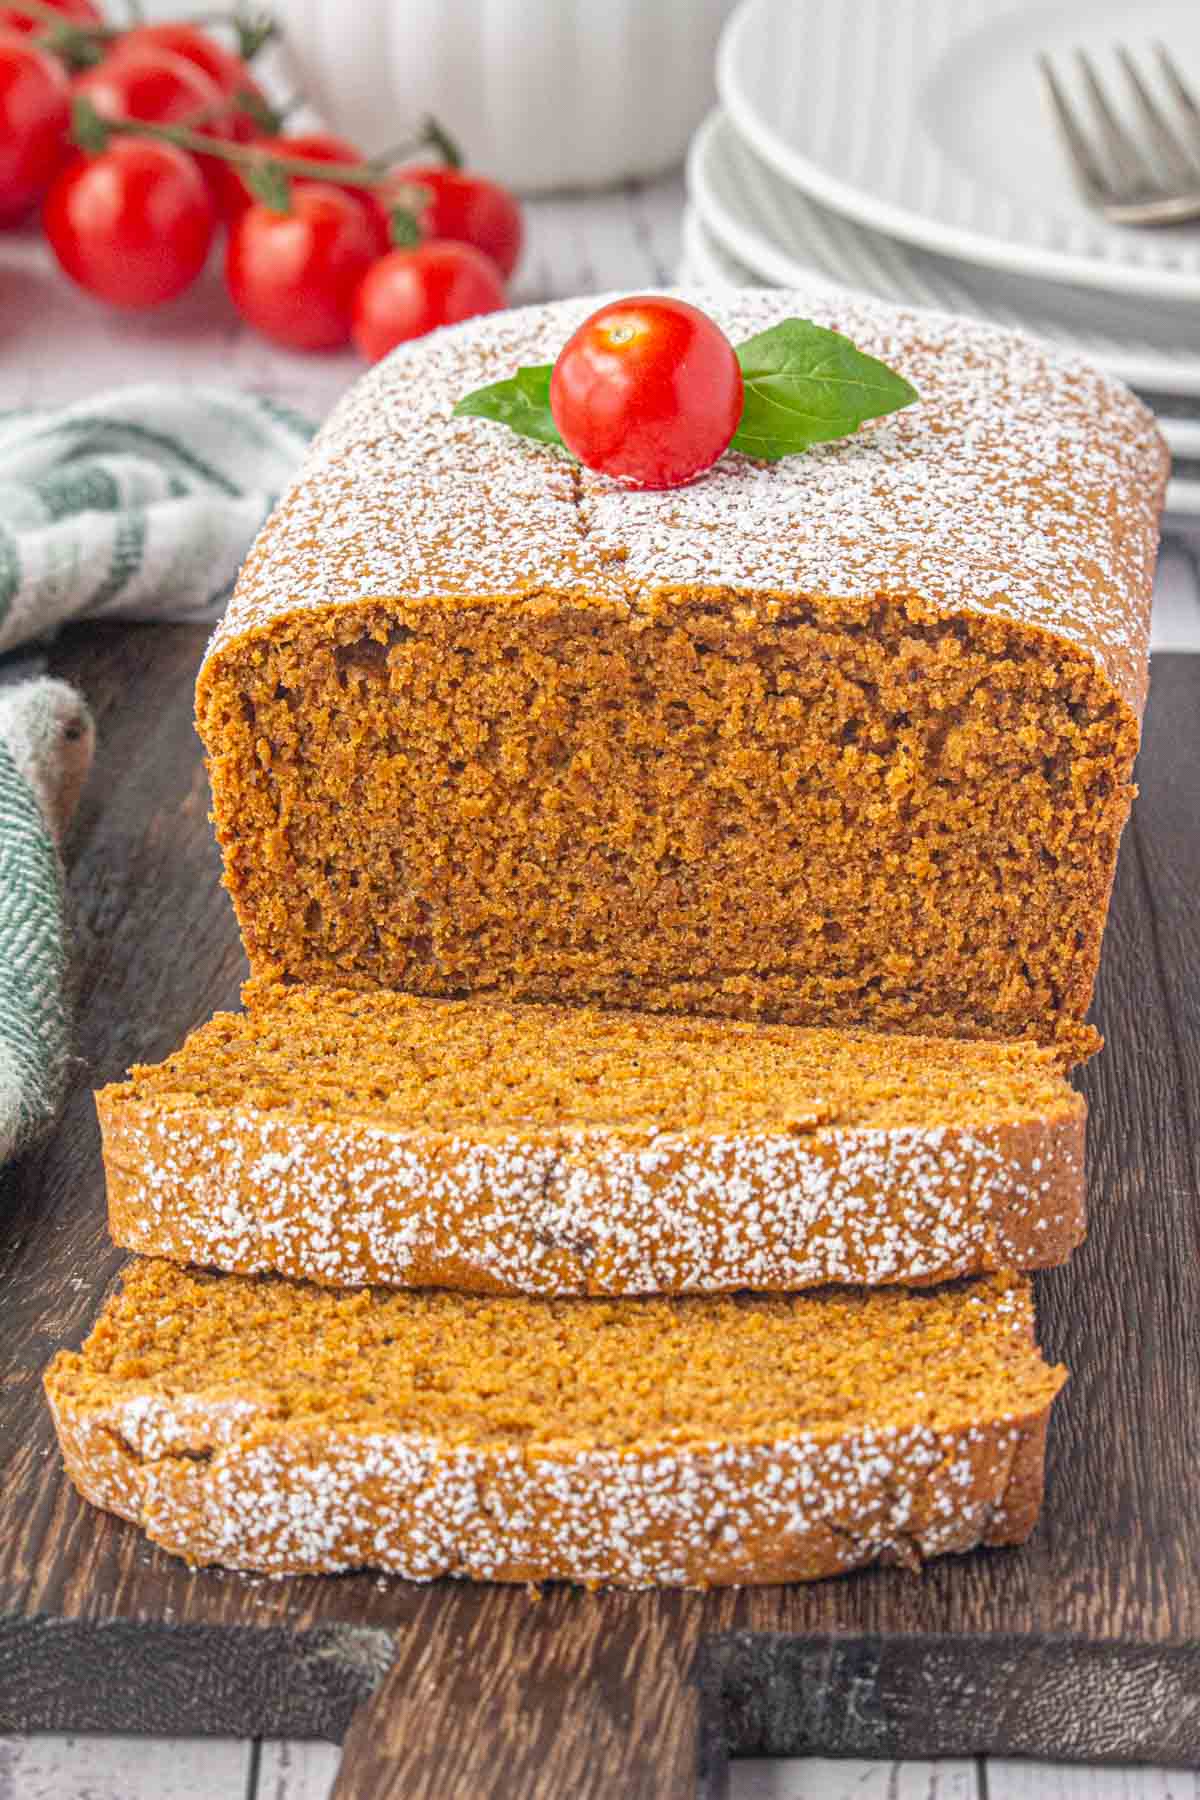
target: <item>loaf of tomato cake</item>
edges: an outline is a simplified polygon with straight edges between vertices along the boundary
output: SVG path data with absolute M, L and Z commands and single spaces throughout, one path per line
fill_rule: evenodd
M 254 975 L 289 982 L 517 998 L 965 1037 L 1037 1039 L 1085 1056 L 1098 1040 L 1085 1026 L 1146 691 L 1149 601 L 1167 457 L 1150 413 L 1123 386 L 1024 337 L 961 320 L 793 291 L 701 297 L 734 342 L 796 314 L 836 328 L 912 382 L 919 402 L 842 440 L 769 464 L 730 454 L 691 487 L 632 493 L 491 420 L 451 415 L 467 391 L 553 357 L 595 300 L 562 302 L 479 319 L 402 349 L 364 377 L 334 414 L 252 553 L 199 676 L 197 702 L 226 874 Z

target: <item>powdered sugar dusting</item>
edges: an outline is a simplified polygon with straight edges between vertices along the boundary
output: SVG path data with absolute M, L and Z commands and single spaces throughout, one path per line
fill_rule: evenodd
M 489 421 L 449 416 L 461 395 L 524 364 L 550 361 L 596 298 L 493 315 L 404 348 L 366 375 L 339 406 L 310 452 L 299 479 L 254 549 L 212 651 L 303 609 L 380 597 L 416 602 L 469 596 L 512 603 L 549 593 L 653 612 L 681 588 L 700 589 L 769 623 L 801 594 L 851 618 L 880 594 L 904 597 L 914 618 L 976 615 L 1036 628 L 1090 655 L 1135 710 L 1144 701 L 1149 601 L 1167 454 L 1148 411 L 1126 390 L 1079 359 L 1065 358 L 1020 335 L 961 320 L 800 292 L 694 295 L 736 341 L 796 313 L 835 327 L 912 380 L 921 403 L 844 440 L 768 466 L 730 455 L 691 487 L 669 493 L 631 494 Z
M 1012 1126 L 816 1128 L 799 1132 L 499 1132 L 441 1134 L 251 1110 L 163 1109 L 121 1098 L 119 1089 L 101 1107 L 114 1237 L 127 1248 L 244 1273 L 270 1270 L 331 1284 L 429 1285 L 547 1295 L 797 1289 L 837 1281 L 871 1284 L 936 1280 L 986 1269 L 1041 1266 L 1064 1259 L 1083 1234 L 1083 1109 Z

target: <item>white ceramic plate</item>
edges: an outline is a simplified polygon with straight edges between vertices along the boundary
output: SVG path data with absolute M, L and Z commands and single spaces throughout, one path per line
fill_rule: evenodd
M 1124 42 L 1152 69 L 1152 46 L 1161 40 L 1200 90 L 1200 4 L 1193 0 L 846 0 L 745 0 L 724 33 L 718 59 L 718 84 L 725 107 L 745 139 L 786 180 L 846 217 L 942 254 L 1042 278 L 1158 297 L 1200 299 L 1200 223 L 1156 230 L 1110 227 L 1080 199 L 1040 91 L 1035 57 L 1047 50 L 1074 83 L 1071 53 L 1082 41 L 1119 96 L 1123 93 L 1112 46 Z
M 1143 392 L 1200 397 L 1200 317 L 1195 306 L 1172 301 L 1142 302 L 986 270 L 917 249 L 835 214 L 786 182 L 758 158 L 723 114 L 713 113 L 692 142 L 687 174 L 690 198 L 708 232 L 760 280 L 779 285 L 810 284 L 815 276 L 831 285 L 865 291 L 898 304 L 929 306 L 1036 333 L 1067 351 L 1082 354 Z M 1190 454 L 1200 454 L 1199 432 Z

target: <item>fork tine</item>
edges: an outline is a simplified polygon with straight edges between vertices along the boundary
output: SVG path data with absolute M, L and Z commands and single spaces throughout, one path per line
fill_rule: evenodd
M 1155 179 L 1137 145 L 1125 129 L 1096 73 L 1091 60 L 1083 50 L 1078 49 L 1076 57 L 1097 121 L 1107 154 L 1127 198 L 1131 198 L 1136 190 L 1152 186 Z
M 1190 156 L 1175 134 L 1142 76 L 1128 48 L 1118 45 L 1117 54 L 1138 110 L 1168 180 L 1175 185 L 1186 184 L 1194 179 L 1196 172 Z
M 1190 141 L 1195 151 L 1200 153 L 1200 105 L 1188 87 L 1176 63 L 1160 41 L 1154 47 L 1162 75 L 1174 98 Z
M 1092 204 L 1102 205 L 1113 196 L 1107 173 L 1096 156 L 1091 140 L 1082 129 L 1059 81 L 1049 57 L 1041 52 L 1037 60 L 1051 110 L 1066 149 L 1073 173 L 1085 199 Z

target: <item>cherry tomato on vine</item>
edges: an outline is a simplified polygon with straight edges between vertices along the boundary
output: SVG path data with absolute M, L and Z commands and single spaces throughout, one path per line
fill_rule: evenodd
M 584 464 L 634 488 L 665 488 L 684 484 L 712 465 L 727 448 L 737 428 L 743 405 L 743 377 L 732 346 L 714 321 L 697 308 L 679 299 L 640 296 L 606 304 L 584 322 L 560 352 L 551 377 L 550 402 L 553 417 L 564 442 Z
M 24 38 L 11 33 L 0 33 L 0 225 L 22 219 L 40 199 L 66 157 L 71 84 L 60 62 Z
M 480 252 L 462 243 L 431 241 L 410 249 L 395 249 L 372 266 L 359 288 L 354 309 L 353 337 L 357 348 L 371 361 L 378 360 L 398 344 L 423 335 L 437 327 L 500 309 L 506 304 L 505 288 L 494 263 Z
M 364 154 L 346 140 L 329 133 L 317 132 L 256 138 L 245 147 L 266 157 L 277 156 L 332 164 L 342 163 L 359 164 L 365 160 Z M 222 211 L 231 223 L 255 201 L 237 166 L 227 163 L 222 188 Z M 342 190 L 353 197 L 369 213 L 381 235 L 380 255 L 389 243 L 386 214 L 369 190 L 347 186 Z M 334 172 L 331 167 L 330 184 L 334 185 Z
M 115 53 L 122 56 L 146 50 L 163 50 L 182 57 L 202 71 L 228 98 L 243 95 L 259 106 L 267 107 L 266 97 L 243 59 L 195 26 L 184 23 L 163 22 L 134 27 L 120 38 Z M 231 109 L 230 134 L 239 141 L 250 141 L 260 130 L 251 112 L 235 107 Z
M 145 123 L 193 125 L 201 134 L 216 139 L 229 138 L 233 129 L 231 111 L 226 108 L 226 97 L 213 79 L 193 62 L 171 50 L 150 46 L 128 49 L 121 39 L 107 58 L 76 81 L 75 92 L 86 97 L 103 117 L 129 117 Z M 225 165 L 216 158 L 200 157 L 199 166 L 215 203 L 219 203 Z
M 159 305 L 183 292 L 203 269 L 213 237 L 216 215 L 209 191 L 195 158 L 168 143 L 122 136 L 97 156 L 76 158 L 59 176 L 48 194 L 43 215 L 44 229 L 60 265 L 80 287 L 120 308 L 141 309 Z
M 103 25 L 103 15 L 100 7 L 91 0 L 44 0 L 44 4 L 52 7 L 67 22 L 86 27 Z M 12 30 L 24 35 L 40 33 L 48 29 L 46 21 L 23 10 L 18 3 L 0 7 L 0 30 Z
M 446 239 L 469 244 L 491 257 L 506 280 L 512 275 L 520 256 L 524 234 L 522 214 L 515 197 L 501 185 L 478 174 L 439 165 L 416 165 L 396 171 L 401 181 L 424 187 L 431 197 L 420 215 L 423 232 L 429 239 Z
M 116 49 L 100 63 L 77 79 L 74 92 L 87 98 L 99 113 L 106 118 L 126 117 L 149 123 L 181 123 L 198 114 L 208 114 L 221 109 L 223 94 L 215 82 L 192 62 L 170 50 L 150 47 L 126 50 L 119 42 Z
M 299 182 L 293 185 L 291 211 L 281 213 L 259 203 L 249 207 L 230 229 L 225 274 L 233 300 L 246 320 L 272 340 L 303 351 L 336 348 L 349 341 L 355 294 L 368 269 L 380 254 L 379 228 L 359 202 L 342 189 L 327 184 Z

